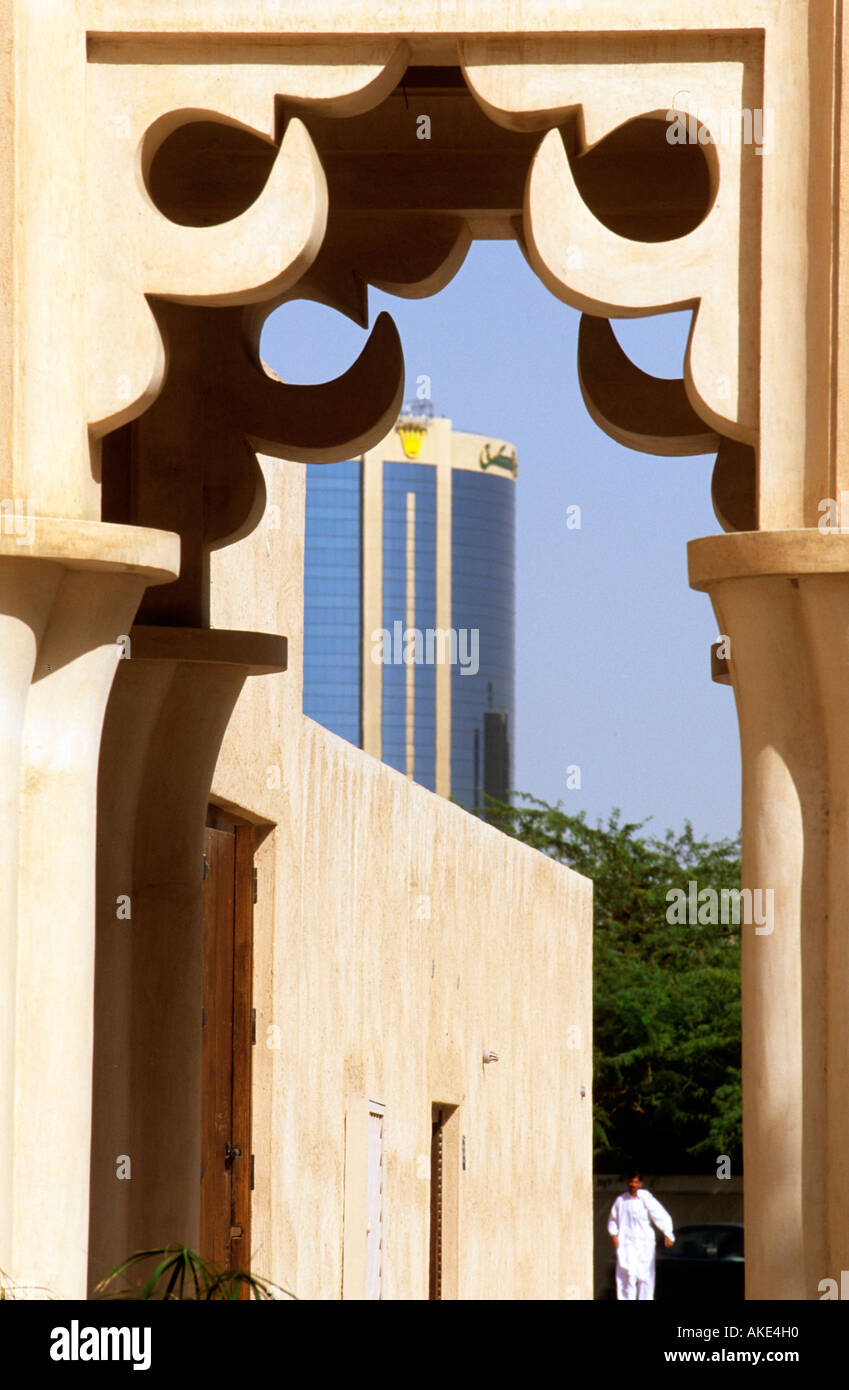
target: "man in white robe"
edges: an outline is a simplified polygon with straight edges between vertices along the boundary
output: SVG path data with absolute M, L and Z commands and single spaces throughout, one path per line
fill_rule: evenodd
M 616 1282 L 618 1300 L 653 1300 L 655 1281 L 655 1225 L 663 1234 L 666 1247 L 670 1247 L 675 1243 L 671 1216 L 650 1193 L 642 1189 L 641 1175 L 634 1171 L 627 1179 L 628 1193 L 618 1197 L 612 1207 L 607 1228 L 617 1253 Z

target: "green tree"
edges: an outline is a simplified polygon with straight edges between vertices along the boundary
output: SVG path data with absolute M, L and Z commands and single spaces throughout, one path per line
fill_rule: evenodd
M 668 892 L 696 881 L 699 889 L 738 889 L 740 882 L 740 840 L 697 840 L 688 821 L 682 833 L 667 832 L 664 840 L 642 834 L 645 823 L 622 824 L 616 810 L 605 823 L 589 826 L 583 813 L 576 816 L 521 793 L 519 805 L 488 804 L 487 819 L 518 839 L 592 879 L 594 886 L 594 1106 L 596 1167 L 601 1171 L 616 1171 L 632 1160 L 651 1172 L 691 1172 L 714 1168 L 717 1155 L 730 1155 L 734 1171 L 740 1172 L 742 1126 L 740 1080 L 740 926 L 673 924 L 667 922 Z

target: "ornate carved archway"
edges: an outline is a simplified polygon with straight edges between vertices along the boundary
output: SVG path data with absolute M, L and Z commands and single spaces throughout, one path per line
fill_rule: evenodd
M 134 730 L 126 766 L 101 759 L 101 803 L 111 806 L 133 850 L 127 872 L 148 877 L 159 831 L 148 822 L 158 786 L 150 752 L 176 783 L 184 758 L 196 833 L 228 707 L 248 673 L 280 667 L 285 652 L 266 635 L 209 630 L 208 554 L 255 524 L 264 502 L 253 451 L 328 462 L 380 439 L 401 403 L 403 364 L 392 322 L 379 320 L 360 359 L 338 381 L 299 389 L 270 379 L 257 360 L 258 323 L 288 295 L 309 294 L 363 320 L 368 283 L 412 295 L 433 293 L 456 271 L 471 237 L 515 235 L 551 292 L 585 312 L 578 371 L 591 414 L 618 439 L 652 453 L 718 451 L 713 500 L 725 533 L 691 545 L 691 582 L 710 593 L 731 650 L 743 745 L 744 881 L 776 891 L 774 933 L 744 941 L 744 1053 L 749 1297 L 813 1297 L 819 1279 L 849 1264 L 849 1193 L 842 1150 L 849 1122 L 846 892 L 849 760 L 844 730 L 847 539 L 819 533 L 820 500 L 841 494 L 846 412 L 840 332 L 845 314 L 841 249 L 842 32 L 837 4 L 723 0 L 682 8 L 661 0 L 609 4 L 562 0 L 543 23 L 530 3 L 500 21 L 487 3 L 355 6 L 166 2 L 153 23 L 144 0 L 81 0 L 23 14 L 2 59 L 16 83 L 14 210 L 4 225 L 14 336 L 2 378 L 13 424 L 6 493 L 33 500 L 33 539 L 3 536 L 5 605 L 11 634 L 6 678 L 18 735 L 4 744 L 9 784 L 24 789 L 2 824 L 22 900 L 5 902 L 3 1075 L 3 1127 L 11 1133 L 16 1094 L 30 1096 L 13 1153 L 0 1154 L 0 1185 L 14 1187 L 14 1260 L 41 1268 L 45 1283 L 78 1288 L 86 1222 L 85 1121 L 90 1085 L 95 756 L 118 653 L 108 649 L 139 611 L 139 661 L 120 666 L 103 745 L 114 749 L 119 709 Z M 605 319 L 683 307 L 695 309 L 684 379 L 671 385 L 648 380 L 620 352 Z M 53 1166 L 38 1150 L 49 1089 L 56 1134 L 68 1160 L 68 1239 L 50 1265 L 34 1254 Z M 186 859 L 152 895 L 196 920 Z M 45 1002 L 69 979 L 70 1040 L 43 1026 Z M 76 809 L 76 856 L 41 856 L 45 838 Z M 770 117 L 770 143 L 722 138 L 745 113 Z M 44 753 L 63 739 L 71 709 L 80 738 L 69 769 Z M 186 667 L 205 690 L 206 724 L 186 718 Z M 70 895 L 75 907 L 57 946 L 54 903 Z M 413 94 L 431 120 L 430 140 L 417 139 Z M 110 854 L 101 847 L 101 892 L 109 897 Z M 36 1063 L 24 1043 L 43 1032 L 46 1050 Z M 14 218 L 26 220 L 26 256 L 16 241 Z M 687 143 L 666 138 L 677 119 Z

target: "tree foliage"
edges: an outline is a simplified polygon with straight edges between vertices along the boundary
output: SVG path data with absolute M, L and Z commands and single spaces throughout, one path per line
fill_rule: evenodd
M 594 881 L 594 1104 L 596 1168 L 616 1172 L 633 1160 L 651 1173 L 713 1171 L 718 1154 L 730 1155 L 734 1172 L 740 1172 L 742 1136 L 740 1042 L 740 925 L 672 925 L 667 922 L 668 892 L 696 881 L 699 889 L 732 889 L 740 887 L 740 840 L 696 840 L 689 821 L 680 835 L 669 831 L 663 840 L 642 834 L 645 823 L 621 824 L 618 810 L 593 828 L 586 820 L 523 794 L 517 806 L 494 803 L 487 807 L 487 819 L 515 837 Z

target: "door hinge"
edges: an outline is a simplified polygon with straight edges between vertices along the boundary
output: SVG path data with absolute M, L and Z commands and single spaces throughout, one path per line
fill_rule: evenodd
M 255 1155 L 251 1153 L 250 1168 L 250 1190 L 253 1191 L 255 1187 Z
M 258 900 L 258 872 L 256 866 L 252 870 L 253 898 L 254 905 Z
M 205 1008 L 202 1007 L 202 1030 L 205 1030 L 207 1023 L 207 1016 Z
M 252 1007 L 251 1014 L 251 1041 L 252 1045 L 256 1045 L 256 1009 Z

